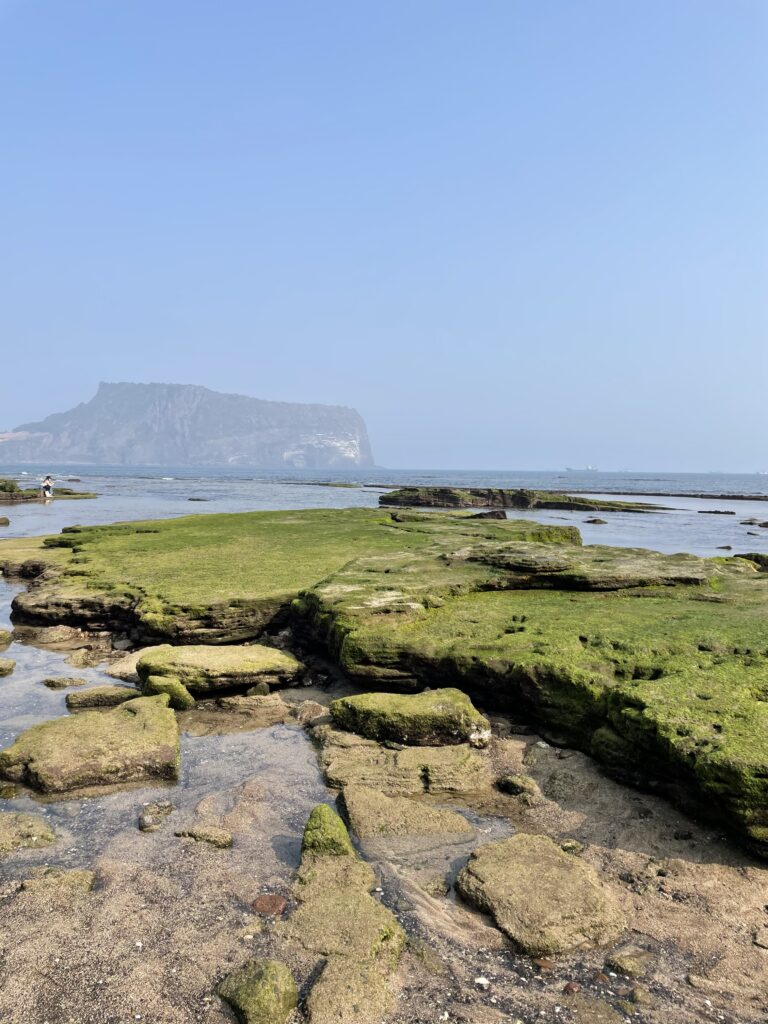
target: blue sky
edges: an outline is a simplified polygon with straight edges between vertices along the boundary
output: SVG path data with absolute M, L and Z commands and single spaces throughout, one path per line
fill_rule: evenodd
M 99 380 L 176 381 L 269 398 L 355 405 L 366 417 L 379 463 L 395 467 L 554 468 L 592 464 L 604 468 L 767 470 L 766 421 L 768 218 L 768 5 L 762 0 L 430 0 L 263 2 L 256 0 L 0 0 L 0 340 L 0 430 L 89 399 Z

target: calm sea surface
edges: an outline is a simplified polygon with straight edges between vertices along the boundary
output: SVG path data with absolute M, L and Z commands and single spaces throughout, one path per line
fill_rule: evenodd
M 220 512 L 327 507 L 376 507 L 381 489 L 378 485 L 432 484 L 540 488 L 576 493 L 596 491 L 607 496 L 691 492 L 734 496 L 727 498 L 660 497 L 655 500 L 671 510 L 649 514 L 603 513 L 606 525 L 588 525 L 584 513 L 556 512 L 514 513 L 524 519 L 578 525 L 585 542 L 646 547 L 669 552 L 684 551 L 706 555 L 723 554 L 754 551 L 768 553 L 768 528 L 741 523 L 748 518 L 768 522 L 768 500 L 736 500 L 739 495 L 768 496 L 768 475 L 572 472 L 383 470 L 279 473 L 266 471 L 149 468 L 52 466 L 58 485 L 98 492 L 99 499 L 5 506 L 0 512 L 9 516 L 12 524 L 0 531 L 0 537 L 50 534 L 72 524 L 92 524 Z M 37 484 L 43 474 L 34 466 L 22 477 L 22 467 L 0 468 L 0 475 L 12 476 L 31 486 Z M 352 484 L 344 487 L 316 485 L 322 480 Z M 730 515 L 703 514 L 717 510 L 735 513 Z M 79 477 L 79 483 L 67 483 L 70 477 Z

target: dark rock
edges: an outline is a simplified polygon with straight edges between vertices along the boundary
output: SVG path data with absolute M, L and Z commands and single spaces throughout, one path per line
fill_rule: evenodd
M 272 917 L 277 917 L 282 916 L 286 908 L 287 904 L 286 898 L 277 894 L 266 894 L 256 897 L 253 901 L 251 906 L 254 911 L 265 916 Z

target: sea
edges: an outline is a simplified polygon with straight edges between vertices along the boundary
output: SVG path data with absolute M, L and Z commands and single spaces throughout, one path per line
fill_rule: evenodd
M 76 466 L 46 466 L 58 485 L 98 493 L 96 500 L 69 500 L 11 505 L 0 508 L 11 519 L 9 527 L 0 528 L 0 538 L 53 534 L 65 527 L 227 512 L 315 508 L 376 507 L 386 489 L 409 485 L 450 485 L 472 487 L 528 488 L 597 496 L 634 498 L 664 507 L 649 513 L 600 513 L 605 524 L 591 524 L 584 513 L 560 511 L 510 512 L 511 516 L 544 522 L 577 525 L 585 543 L 649 548 L 666 552 L 684 551 L 706 556 L 768 551 L 768 522 L 768 474 L 559 471 L 493 471 L 400 469 L 272 471 L 235 468 L 208 470 L 172 467 Z M 44 476 L 39 466 L 0 467 L 0 474 L 17 480 L 24 486 L 36 486 Z

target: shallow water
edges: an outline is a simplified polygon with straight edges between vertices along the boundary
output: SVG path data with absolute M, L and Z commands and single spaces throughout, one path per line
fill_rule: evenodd
M 369 485 L 378 481 L 399 484 L 462 484 L 468 486 L 539 487 L 579 493 L 604 488 L 604 497 L 633 497 L 637 491 L 657 490 L 768 495 L 768 476 L 752 476 L 573 473 L 488 473 L 408 471 L 360 471 L 345 477 L 358 483 L 352 487 L 316 486 L 300 476 L 288 481 L 267 473 L 247 476 L 217 472 L 207 475 L 188 470 L 138 472 L 89 468 L 77 474 L 81 482 L 75 486 L 98 492 L 98 499 L 8 505 L 1 510 L 11 518 L 11 526 L 1 529 L 0 538 L 58 533 L 65 526 L 240 511 L 318 508 L 377 507 L 381 489 Z M 768 553 L 768 529 L 742 525 L 742 519 L 768 520 L 768 501 L 645 497 L 644 501 L 675 507 L 671 511 L 646 514 L 626 513 L 599 513 L 607 525 L 586 524 L 589 514 L 570 512 L 513 512 L 514 517 L 579 527 L 585 543 L 651 548 L 666 552 L 686 551 L 706 556 L 752 552 Z M 701 514 L 713 510 L 731 511 L 732 515 Z M 346 474 L 339 472 L 332 479 L 343 480 Z

